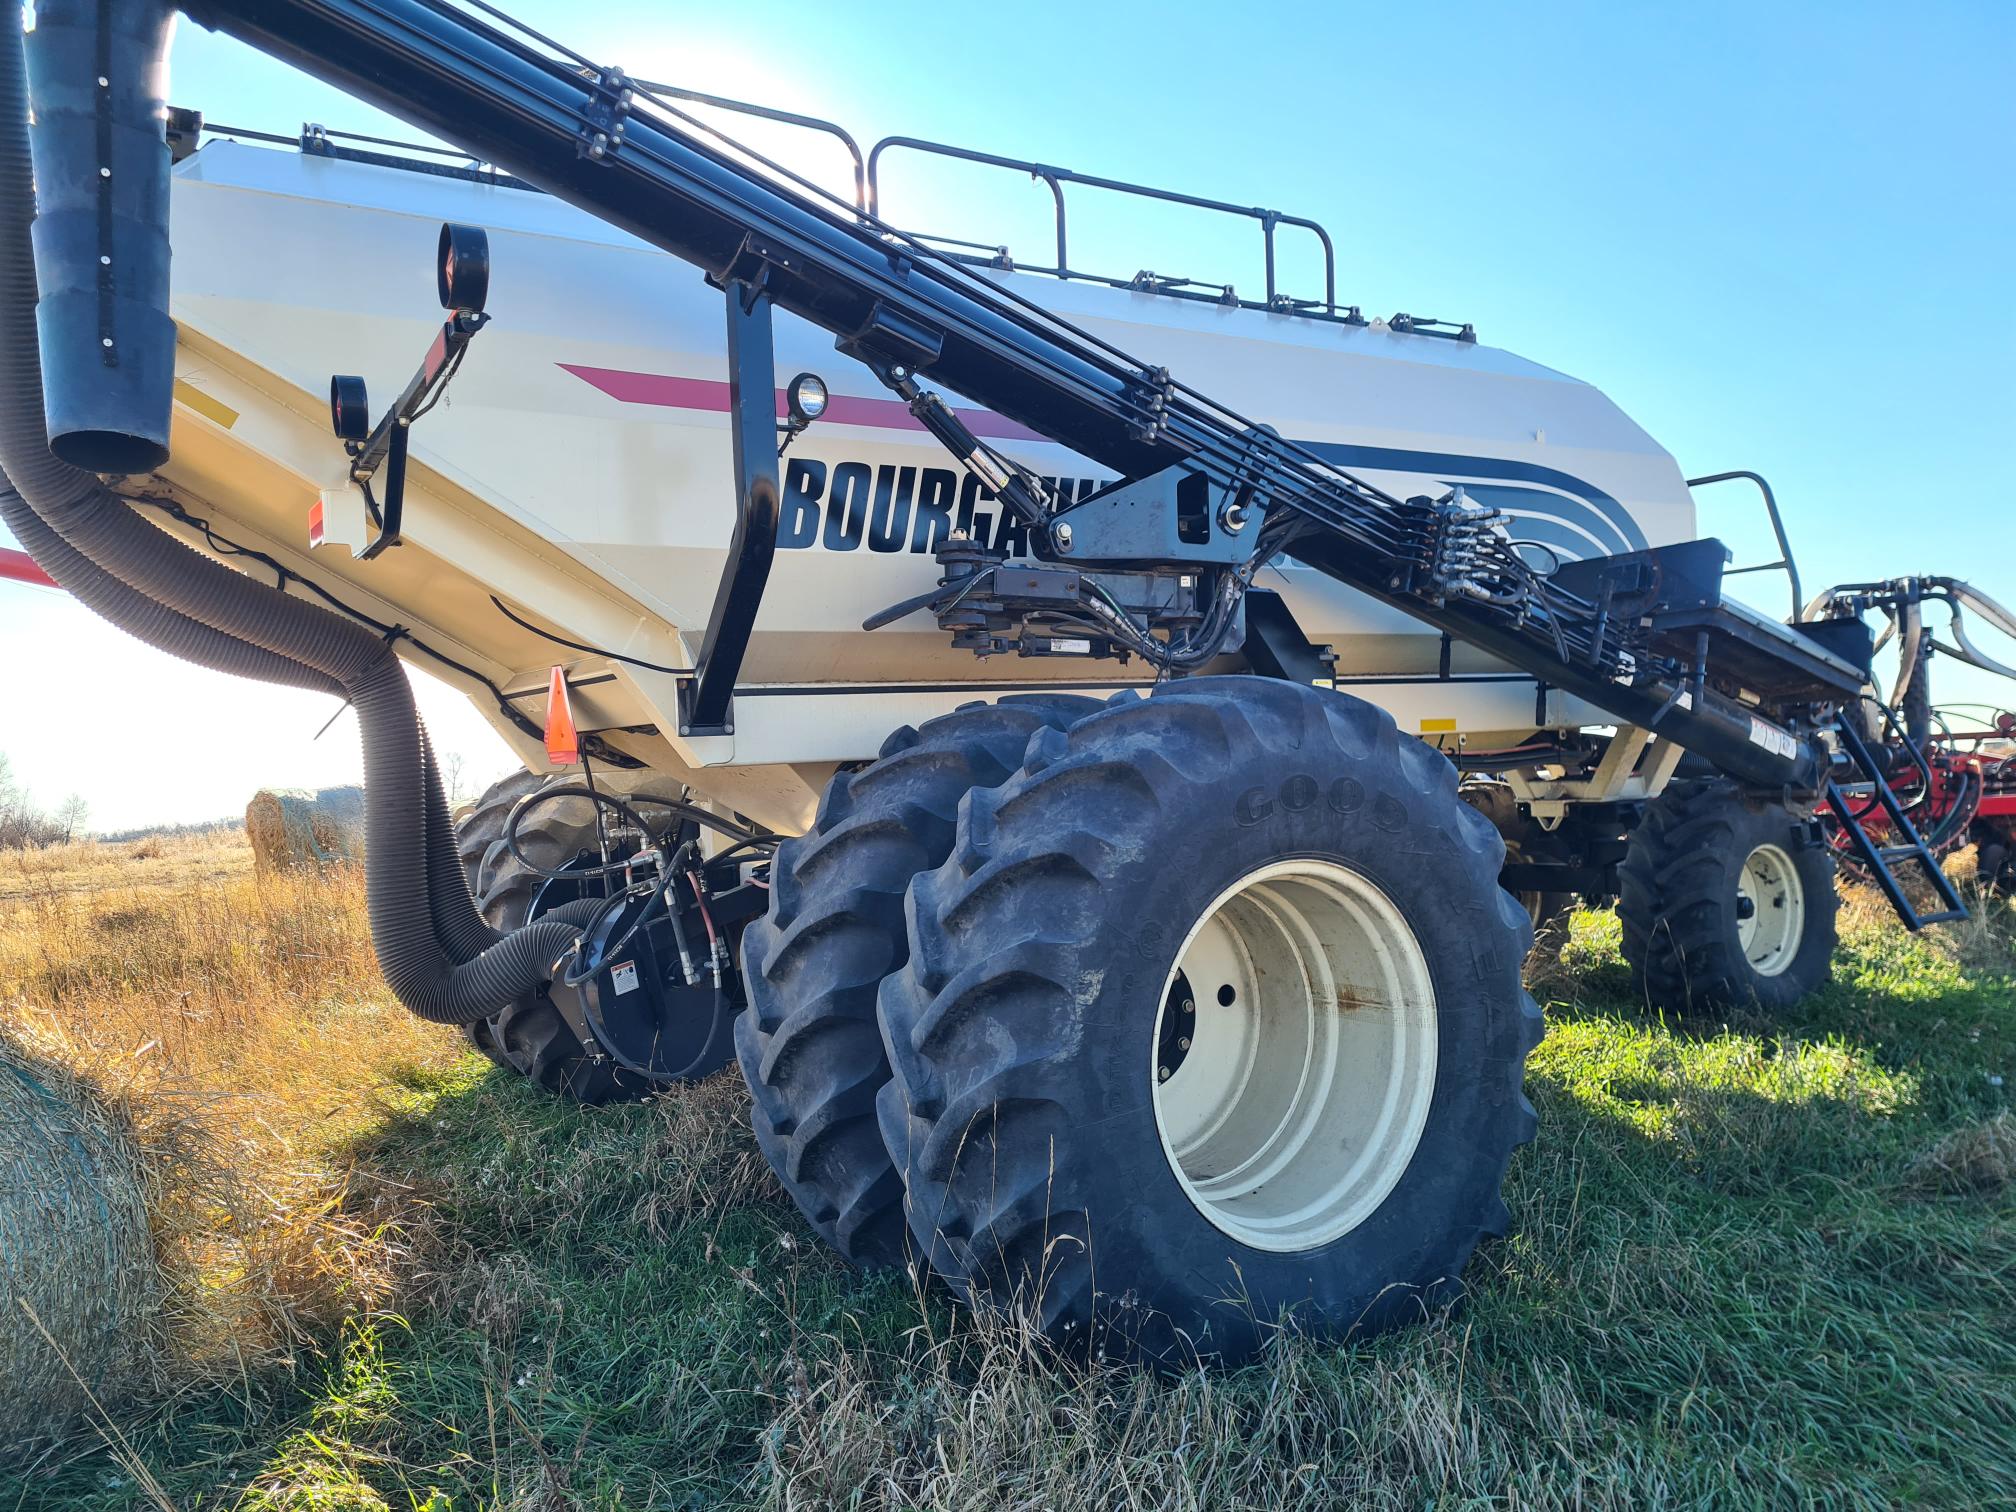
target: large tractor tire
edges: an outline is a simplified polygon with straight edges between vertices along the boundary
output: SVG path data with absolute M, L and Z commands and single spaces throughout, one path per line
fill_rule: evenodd
M 1731 783 L 1718 779 L 1674 783 L 1646 807 L 1620 870 L 1622 945 L 1636 988 L 1653 1007 L 1678 1012 L 1788 1009 L 1827 980 L 1836 940 L 1837 899 L 1832 854 L 1812 817 L 1781 803 L 1748 799 Z
M 551 1093 L 587 1105 L 638 1100 L 661 1088 L 660 1084 L 590 1055 L 544 989 L 518 999 L 494 1017 L 464 1026 L 471 1043 L 500 1066 L 524 1076 Z M 457 819 L 457 848 L 480 913 L 493 928 L 508 931 L 525 924 L 546 881 L 511 854 L 503 835 L 511 811 L 522 799 L 548 786 L 580 782 L 578 774 L 541 775 L 519 771 L 500 780 Z M 596 842 L 594 807 L 588 800 L 560 798 L 531 812 L 519 830 L 519 846 L 538 866 L 558 868 Z M 675 799 L 683 795 L 683 785 L 652 773 L 613 772 L 597 776 L 598 783 L 621 796 L 640 793 Z
M 832 780 L 810 834 L 780 846 L 773 866 L 770 911 L 745 931 L 742 958 L 750 1005 L 735 1024 L 738 1057 L 752 1092 L 752 1123 L 760 1147 L 801 1210 L 832 1247 L 858 1266 L 899 1265 L 907 1258 L 900 1181 L 876 1129 L 875 1097 L 889 1075 L 875 1016 L 876 989 L 907 957 L 903 897 L 914 874 L 939 865 L 951 849 L 960 804 L 970 790 L 990 788 L 1014 773 L 1034 732 L 1065 727 L 1102 706 L 1093 698 L 1034 694 L 969 706 L 889 736 L 875 762 Z
M 1488 820 L 1457 798 L 1453 767 L 1373 706 L 1347 696 L 1247 676 L 1179 681 L 1032 741 L 1022 770 L 999 787 L 971 794 L 950 859 L 911 883 L 909 964 L 883 982 L 878 1009 L 893 1075 L 877 1101 L 885 1143 L 906 1174 L 908 1219 L 918 1246 L 958 1292 L 1020 1315 L 1060 1344 L 1167 1365 L 1251 1357 L 1280 1323 L 1329 1337 L 1379 1332 L 1453 1301 L 1474 1245 L 1510 1224 L 1500 1187 L 1511 1155 L 1536 1129 L 1521 1077 L 1542 1020 L 1520 981 L 1528 918 L 1498 884 L 1503 842 Z

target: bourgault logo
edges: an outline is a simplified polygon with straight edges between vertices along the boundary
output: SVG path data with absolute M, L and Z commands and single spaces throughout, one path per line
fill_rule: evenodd
M 781 548 L 929 555 L 955 530 L 1013 557 L 1029 555 L 1026 524 L 999 507 L 995 494 L 963 470 L 850 461 L 828 462 L 803 454 L 788 460 L 783 479 L 778 544 Z M 727 414 L 733 401 L 730 385 L 717 379 L 635 371 L 564 362 L 557 367 L 620 403 L 698 413 Z M 833 394 L 826 422 L 914 434 L 922 442 L 924 428 L 898 399 Z M 998 441 L 1042 442 L 1044 437 L 992 411 L 963 407 L 956 412 L 974 434 Z M 1042 480 L 1059 504 L 1075 503 L 1111 480 L 1047 477 Z M 776 413 L 781 420 L 788 412 L 786 393 L 776 392 Z
M 789 459 L 783 480 L 778 546 L 787 549 L 861 550 L 930 555 L 955 529 L 1013 557 L 1028 555 L 1027 526 L 1018 516 L 997 506 L 996 496 L 973 475 L 948 469 L 848 461 L 831 464 L 809 456 Z M 1045 477 L 1042 481 L 1060 503 L 1076 502 L 1104 486 L 1110 480 Z

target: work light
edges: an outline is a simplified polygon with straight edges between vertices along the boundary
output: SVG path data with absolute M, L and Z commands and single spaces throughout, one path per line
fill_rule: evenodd
M 360 443 L 367 439 L 371 430 L 368 395 L 364 378 L 354 375 L 334 375 L 330 381 L 330 408 L 332 427 L 336 436 L 347 442 Z
M 793 429 L 801 429 L 822 416 L 828 407 L 829 395 L 826 383 L 816 374 L 806 372 L 798 375 L 791 382 L 787 391 L 787 401 Z

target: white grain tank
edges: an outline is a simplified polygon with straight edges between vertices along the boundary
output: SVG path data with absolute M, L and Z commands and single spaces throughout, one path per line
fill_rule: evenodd
M 694 269 L 550 197 L 515 187 L 217 140 L 177 165 L 173 191 L 173 313 L 181 331 L 171 483 L 315 576 L 452 648 L 505 690 L 540 688 L 557 650 L 498 612 L 492 594 L 555 635 L 669 666 L 690 666 L 722 568 L 733 512 L 721 298 Z M 1694 508 L 1675 461 L 1597 389 L 1508 352 L 1468 342 L 1001 271 L 1018 291 L 1405 498 L 1457 485 L 1516 516 L 1517 534 L 1570 557 L 1690 538 Z M 956 527 L 1017 547 L 1017 527 L 825 332 L 780 315 L 777 372 L 817 371 L 832 387 L 830 412 L 787 452 L 782 543 L 742 678 L 736 737 L 678 741 L 666 675 L 613 662 L 588 698 L 587 719 L 668 732 L 641 739 L 654 763 L 692 767 L 810 767 L 871 754 L 884 732 L 1002 684 L 1143 681 L 1143 668 L 1063 659 L 974 661 L 920 614 L 868 635 L 862 618 L 935 582 L 931 549 Z M 1406 730 L 1492 739 L 1597 716 L 1457 644 L 1446 659 L 1437 633 L 1291 562 L 1264 571 L 1312 640 L 1335 647 L 1339 680 L 1392 709 Z M 486 226 L 492 243 L 491 322 L 442 406 L 416 429 L 403 549 L 358 564 L 336 544 L 362 542 L 363 520 L 323 406 L 332 371 L 365 373 L 384 397 L 410 372 L 440 321 L 427 272 L 444 219 Z M 994 414 L 962 404 L 969 425 L 1035 471 L 1077 492 L 1108 480 L 1104 470 Z M 309 512 L 322 498 L 328 546 L 306 552 Z

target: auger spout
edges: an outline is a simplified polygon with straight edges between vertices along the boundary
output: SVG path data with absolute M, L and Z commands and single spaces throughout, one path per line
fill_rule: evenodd
M 169 153 L 164 137 L 167 56 L 176 10 L 158 0 L 43 0 L 26 47 L 35 123 L 31 138 L 38 212 L 32 229 L 46 420 L 50 446 L 57 458 L 90 472 L 121 474 L 152 471 L 167 459 L 176 333 L 169 311 Z

